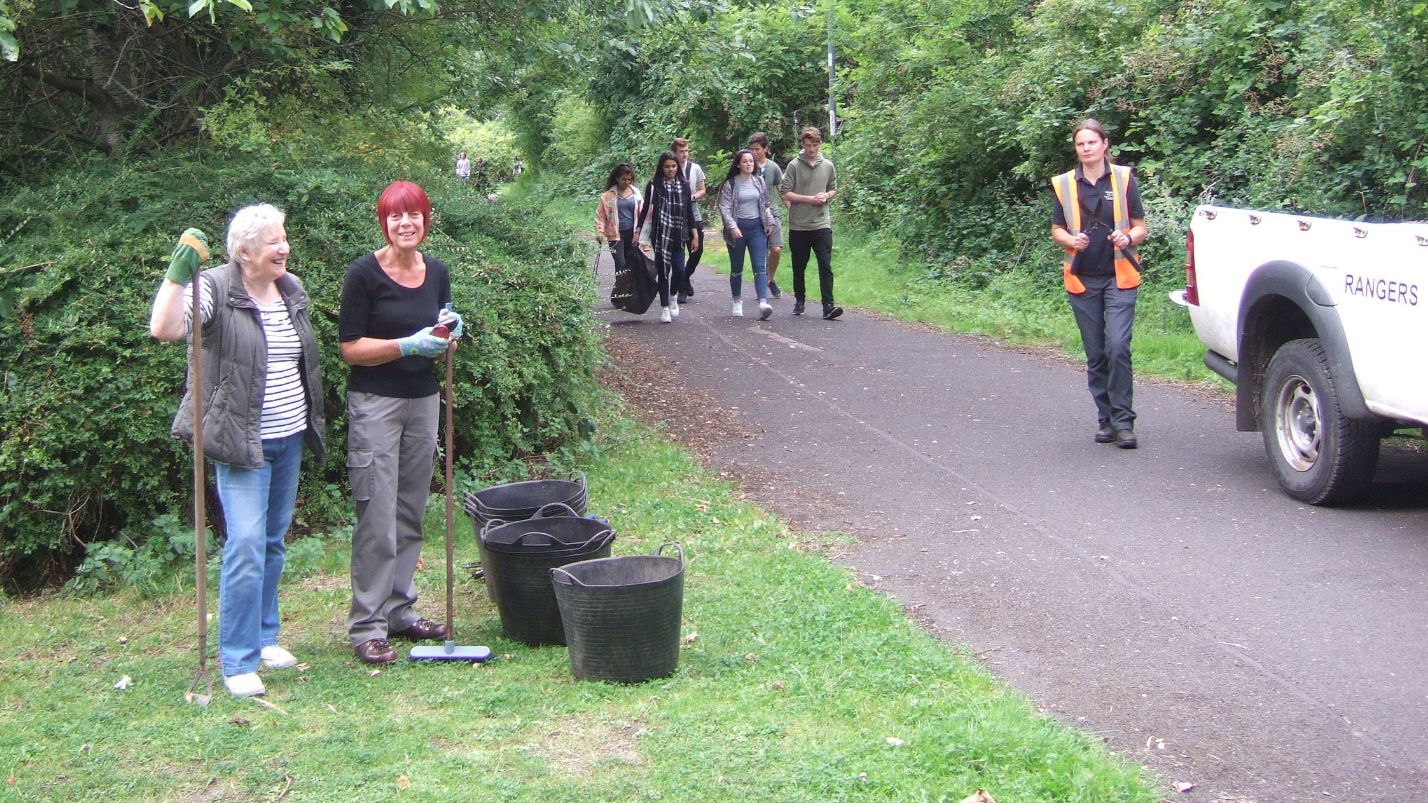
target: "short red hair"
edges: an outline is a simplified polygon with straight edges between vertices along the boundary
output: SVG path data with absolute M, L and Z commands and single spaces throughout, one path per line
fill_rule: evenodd
M 392 213 L 421 213 L 423 217 L 423 239 L 431 230 L 432 209 L 428 196 L 420 186 L 410 181 L 399 181 L 388 185 L 378 198 L 377 207 L 379 223 L 384 236 L 391 246 L 391 240 L 387 230 L 386 220 Z

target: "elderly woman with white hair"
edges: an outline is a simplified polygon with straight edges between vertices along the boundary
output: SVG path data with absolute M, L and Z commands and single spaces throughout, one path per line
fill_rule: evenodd
M 316 339 L 308 312 L 310 301 L 300 281 L 286 270 L 290 252 L 282 212 L 270 204 L 240 208 L 229 225 L 226 240 L 229 262 L 199 274 L 203 356 L 201 382 L 205 457 L 214 463 L 226 530 L 219 593 L 219 656 L 227 690 L 240 698 L 266 692 L 257 670 L 293 667 L 297 659 L 278 644 L 279 620 L 277 589 L 285 558 L 285 538 L 292 519 L 304 442 L 322 460 L 325 425 Z M 208 252 L 204 233 L 188 228 L 181 237 L 151 310 L 150 331 L 159 340 L 180 340 L 189 335 L 191 312 L 186 289 Z M 173 426 L 174 436 L 193 442 L 193 381 L 189 381 Z

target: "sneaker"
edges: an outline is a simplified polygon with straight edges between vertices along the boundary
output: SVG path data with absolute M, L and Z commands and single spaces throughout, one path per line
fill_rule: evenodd
M 781 298 L 781 291 L 776 282 L 770 280 L 768 283 L 768 289 L 771 297 L 775 299 Z
M 679 306 L 679 301 L 672 299 L 668 309 L 671 317 L 677 319 L 680 313 Z
M 670 323 L 672 320 L 670 309 L 666 306 L 661 309 L 660 321 L 663 323 Z
M 266 690 L 256 671 L 242 674 L 230 676 L 224 676 L 224 684 L 226 688 L 233 696 L 243 698 L 264 695 Z
M 836 319 L 843 314 L 843 308 L 835 305 L 825 305 L 823 311 L 823 319 L 828 320 L 832 320 Z
M 679 303 L 687 303 L 690 294 L 686 291 L 682 290 L 677 294 L 677 299 Z
M 270 645 L 261 648 L 260 655 L 263 666 L 269 669 L 282 669 L 296 666 L 296 658 L 287 650 L 277 645 Z
M 732 303 L 732 316 L 737 317 L 743 317 L 743 309 L 741 300 L 734 300 Z
M 765 321 L 770 317 L 773 311 L 772 306 L 765 301 L 761 300 L 759 303 L 759 321 Z
M 805 302 L 802 300 L 796 300 L 792 311 L 793 315 L 800 316 L 804 314 L 805 308 Z

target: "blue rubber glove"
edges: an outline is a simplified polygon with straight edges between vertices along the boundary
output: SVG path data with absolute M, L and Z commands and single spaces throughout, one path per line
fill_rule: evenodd
M 438 324 L 444 324 L 448 327 L 449 331 L 448 339 L 454 341 L 460 339 L 464 330 L 462 316 L 455 312 L 449 303 L 440 311 L 438 318 Z
M 171 261 L 165 275 L 169 279 L 180 285 L 187 285 L 198 270 L 202 262 L 209 258 L 206 235 L 199 229 L 190 227 L 183 232 L 171 255 Z
M 426 327 L 411 335 L 397 340 L 398 345 L 402 356 L 420 356 L 428 358 L 435 358 L 440 356 L 446 351 L 449 341 L 445 338 L 436 337 L 432 332 L 433 327 Z

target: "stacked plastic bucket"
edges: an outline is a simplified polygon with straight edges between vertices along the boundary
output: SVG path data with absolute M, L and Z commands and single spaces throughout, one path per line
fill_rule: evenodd
M 466 496 L 465 508 L 474 523 L 488 594 L 496 606 L 505 634 L 530 646 L 568 645 L 573 674 L 582 679 L 635 683 L 672 674 L 677 669 L 685 560 L 676 544 L 677 558 L 664 556 L 665 544 L 654 555 L 610 557 L 615 533 L 609 522 L 585 515 L 588 499 L 583 473 L 566 480 L 538 480 L 495 486 Z

